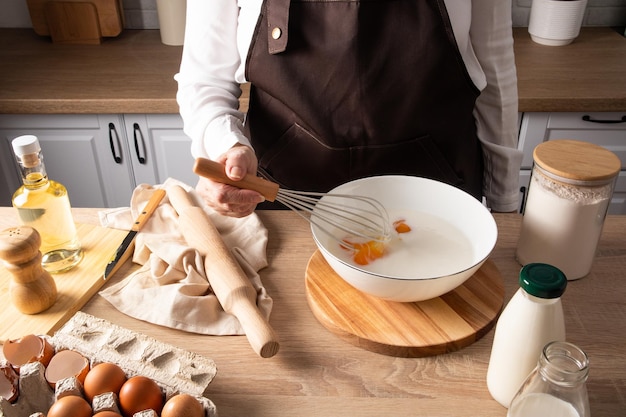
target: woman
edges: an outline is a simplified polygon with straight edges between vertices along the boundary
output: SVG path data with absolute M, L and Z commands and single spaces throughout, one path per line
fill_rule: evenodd
M 417 175 L 450 183 L 487 202 L 494 211 L 515 211 L 518 206 L 518 174 L 522 155 L 517 149 L 517 85 L 512 44 L 510 0 L 388 0 L 324 1 L 302 0 L 188 0 L 186 35 L 180 71 L 175 77 L 179 85 L 177 98 L 194 157 L 206 157 L 225 164 L 226 172 L 234 181 L 257 171 L 287 189 L 324 191 L 349 180 L 365 176 L 385 174 Z M 196 188 L 209 205 L 225 215 L 246 216 L 263 200 L 258 193 L 220 184 L 201 178 Z M 238 110 L 239 84 L 248 81 L 252 84 L 247 118 Z

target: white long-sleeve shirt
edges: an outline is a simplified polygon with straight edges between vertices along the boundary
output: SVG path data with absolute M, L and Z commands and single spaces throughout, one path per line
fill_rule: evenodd
M 239 110 L 240 84 L 248 81 L 245 77 L 246 59 L 263 0 L 187 0 L 187 18 L 182 60 L 179 73 L 175 75 L 178 86 L 177 100 L 184 123 L 184 131 L 192 140 L 191 151 L 194 157 L 216 158 L 237 143 L 251 145 L 243 133 L 243 115 Z M 484 194 L 490 207 L 497 211 L 512 211 L 518 209 L 521 152 L 517 150 L 517 85 L 511 29 L 511 0 L 444 0 L 460 52 L 472 80 L 481 93 L 476 103 L 475 114 L 478 137 L 483 146 L 485 165 Z

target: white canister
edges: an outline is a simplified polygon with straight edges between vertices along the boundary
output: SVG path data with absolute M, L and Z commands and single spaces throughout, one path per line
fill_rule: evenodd
M 587 0 L 533 0 L 531 10 L 528 31 L 533 41 L 540 44 L 552 46 L 557 46 L 566 45 L 572 42 L 579 34 L 587 4 Z
M 569 281 L 585 277 L 590 271 L 618 174 L 621 168 L 620 160 L 614 153 L 598 145 L 582 141 L 568 140 L 550 140 L 537 146 L 533 151 L 534 164 L 524 212 L 516 254 L 517 260 L 523 265 L 539 262 L 554 265 L 564 272 Z
M 171 46 L 178 46 L 183 45 L 186 21 L 186 0 L 157 0 L 157 9 L 159 24 L 161 39 L 162 43 Z

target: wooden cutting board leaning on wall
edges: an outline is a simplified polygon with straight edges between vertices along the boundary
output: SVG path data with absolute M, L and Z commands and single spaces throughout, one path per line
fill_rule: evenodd
M 35 33 L 42 36 L 51 36 L 53 43 L 90 44 L 100 44 L 102 37 L 114 37 L 119 35 L 123 29 L 124 23 L 122 0 L 26 0 Z

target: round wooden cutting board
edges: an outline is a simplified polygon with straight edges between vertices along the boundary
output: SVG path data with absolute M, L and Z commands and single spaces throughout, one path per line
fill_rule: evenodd
M 504 288 L 501 276 L 495 264 L 489 260 L 471 277 L 462 285 L 452 291 L 434 299 L 412 303 L 404 303 L 383 300 L 363 293 L 350 285 L 336 274 L 325 260 L 320 252 L 316 250 L 307 266 L 305 281 L 308 304 L 316 318 L 330 331 L 351 344 L 376 353 L 399 357 L 423 357 L 452 352 L 471 344 L 486 334 L 494 325 L 504 303 Z

